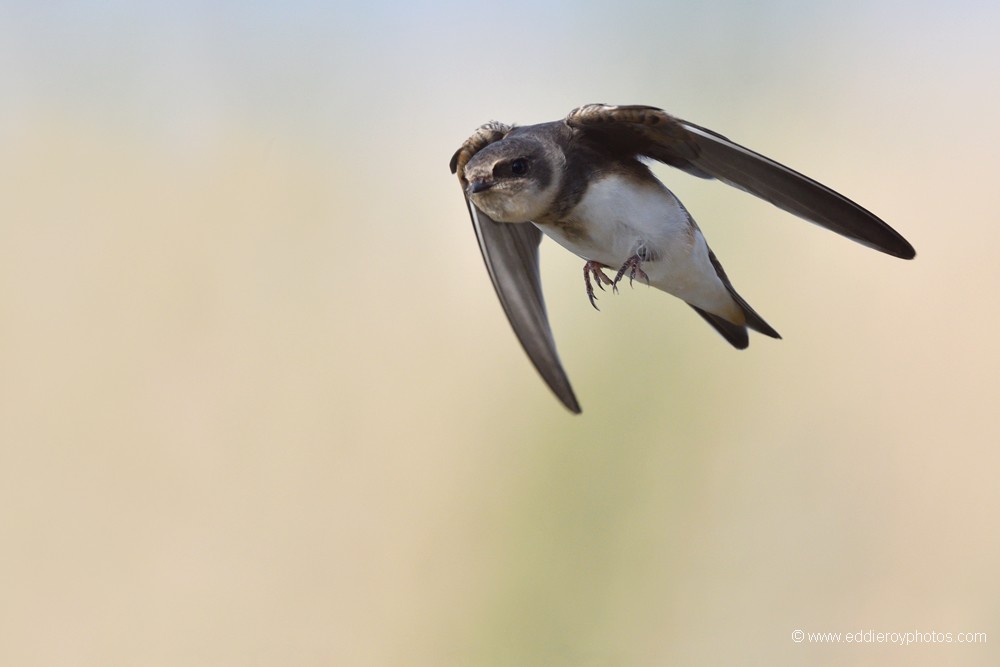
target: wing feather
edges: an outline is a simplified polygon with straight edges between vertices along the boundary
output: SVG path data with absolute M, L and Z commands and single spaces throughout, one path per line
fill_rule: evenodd
M 676 118 L 657 108 L 644 106 L 613 106 L 597 104 L 581 107 L 571 112 L 565 121 L 571 126 L 578 128 L 614 152 L 650 157 L 698 176 L 714 178 L 754 195 L 788 212 L 860 243 L 896 257 L 911 259 L 916 255 L 911 244 L 877 216 L 844 196 L 808 177 L 705 128 Z
M 475 231 L 486 266 L 497 294 L 514 332 L 528 356 L 550 388 L 569 410 L 579 414 L 581 410 L 559 358 L 545 308 L 540 277 L 538 250 L 542 234 L 532 223 L 497 223 L 467 200 Z

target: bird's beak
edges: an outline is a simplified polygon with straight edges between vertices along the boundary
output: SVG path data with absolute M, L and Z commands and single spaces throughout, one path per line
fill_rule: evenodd
M 469 183 L 468 192 L 470 195 L 485 191 L 491 188 L 495 183 L 491 180 L 481 179 L 479 180 L 475 180 Z

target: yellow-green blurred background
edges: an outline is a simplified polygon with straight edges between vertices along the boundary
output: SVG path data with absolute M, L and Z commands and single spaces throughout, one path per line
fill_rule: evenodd
M 487 665 L 996 665 L 1000 654 L 1000 462 L 998 312 L 1000 225 L 1000 5 L 994 2 L 347 2 L 15 2 L 0 11 L 0 665 Z M 595 101 L 652 104 L 725 134 L 841 190 L 882 216 L 914 242 L 919 257 L 907 263 L 848 242 L 727 187 L 660 170 L 697 219 L 739 290 L 785 338 L 734 351 L 681 302 L 644 287 L 601 296 L 598 314 L 584 297 L 580 260 L 544 242 L 543 275 L 553 328 L 584 413 L 574 418 L 553 398 L 523 355 L 493 295 L 448 158 L 486 120 L 539 123 Z M 986 632 L 980 645 L 796 644 L 794 632 Z

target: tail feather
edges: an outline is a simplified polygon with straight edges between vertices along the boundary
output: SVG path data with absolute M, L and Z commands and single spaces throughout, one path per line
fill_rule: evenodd
M 780 334 L 774 329 L 755 312 L 743 298 L 728 286 L 731 294 L 734 299 L 743 311 L 746 321 L 746 326 L 755 331 L 773 338 L 780 339 Z
M 735 324 L 719 316 L 705 311 L 694 306 L 691 307 L 720 333 L 729 342 L 738 349 L 745 349 L 749 344 L 747 327 L 772 338 L 781 339 L 780 334 L 768 324 L 753 309 L 735 290 L 731 282 L 728 278 L 721 264 L 711 250 L 709 250 L 709 257 L 720 279 L 734 300 L 743 312 L 745 319 L 745 325 Z
M 734 324 L 723 318 L 703 310 L 693 305 L 691 307 L 714 328 L 731 344 L 738 349 L 743 349 L 747 348 L 749 344 L 749 340 L 746 326 Z

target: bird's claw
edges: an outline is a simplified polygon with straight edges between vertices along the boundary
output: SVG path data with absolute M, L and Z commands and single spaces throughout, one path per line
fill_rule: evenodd
M 596 304 L 596 299 L 591 278 L 592 276 L 601 290 L 604 291 L 604 284 L 610 285 L 614 288 L 614 282 L 603 273 L 603 269 L 608 267 L 598 262 L 594 261 L 586 261 L 584 268 L 584 276 L 587 294 L 591 304 L 597 311 L 599 309 Z
M 649 279 L 647 274 L 642 270 L 641 265 L 642 259 L 637 253 L 628 258 L 622 266 L 611 283 L 614 293 L 618 292 L 617 285 L 628 272 L 629 283 L 632 287 L 633 280 L 637 277 L 643 280 L 649 285 Z

